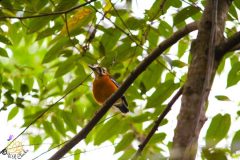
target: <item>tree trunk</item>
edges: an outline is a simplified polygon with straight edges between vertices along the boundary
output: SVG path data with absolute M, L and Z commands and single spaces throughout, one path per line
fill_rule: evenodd
M 173 140 L 173 147 L 171 152 L 170 159 L 177 160 L 190 160 L 195 159 L 198 143 L 197 144 L 199 134 L 203 125 L 206 120 L 205 113 L 205 107 L 204 109 L 205 103 L 199 106 L 201 98 L 203 91 L 204 82 L 206 78 L 208 56 L 209 42 L 212 22 L 213 6 L 213 0 L 207 0 L 206 6 L 201 19 L 199 26 L 198 34 L 197 39 L 192 42 L 191 47 L 192 60 L 189 69 L 186 82 L 184 86 L 180 112 L 178 116 L 178 121 Z M 216 35 L 215 36 L 214 46 L 216 46 L 224 40 L 223 33 L 227 16 L 228 9 L 231 3 L 231 0 L 218 0 L 217 19 Z M 220 62 L 215 61 L 211 77 L 212 81 L 210 82 L 212 83 L 217 68 Z M 207 98 L 203 101 L 207 102 Z

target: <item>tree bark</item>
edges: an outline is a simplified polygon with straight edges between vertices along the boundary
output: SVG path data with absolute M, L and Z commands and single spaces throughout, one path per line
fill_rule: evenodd
M 171 151 L 170 159 L 175 160 L 191 160 L 195 159 L 198 143 L 198 137 L 200 132 L 203 125 L 206 120 L 205 113 L 205 105 L 208 95 L 204 101 L 205 102 L 203 105 L 199 105 L 201 100 L 202 93 L 204 92 L 204 82 L 206 79 L 207 66 L 208 62 L 208 57 L 209 41 L 211 33 L 212 20 L 213 8 L 213 0 L 207 0 L 207 2 L 200 22 L 197 39 L 192 42 L 191 47 L 192 60 L 189 69 L 186 82 L 184 86 L 180 112 L 178 116 L 178 121 L 173 140 L 173 147 Z M 223 33 L 227 16 L 228 9 L 231 3 L 231 0 L 219 0 L 218 4 L 217 15 L 217 24 L 214 45 L 215 46 L 219 45 L 224 39 Z M 211 76 L 211 85 L 216 72 L 216 70 L 219 64 L 219 60 L 215 60 L 214 65 Z

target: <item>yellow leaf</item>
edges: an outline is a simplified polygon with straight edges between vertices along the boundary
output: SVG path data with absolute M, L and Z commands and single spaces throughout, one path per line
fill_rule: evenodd
M 111 15 L 108 13 L 107 12 L 108 12 L 112 9 L 112 5 L 111 0 L 105 0 L 106 5 L 105 6 L 103 9 L 104 12 L 107 13 L 106 16 L 106 17 L 110 18 Z
M 93 19 L 94 15 L 93 10 L 89 7 L 83 7 L 77 11 L 67 22 L 68 28 L 69 33 L 70 33 L 86 25 Z M 67 29 L 66 24 L 65 24 L 61 31 L 61 34 L 65 34 L 67 33 Z

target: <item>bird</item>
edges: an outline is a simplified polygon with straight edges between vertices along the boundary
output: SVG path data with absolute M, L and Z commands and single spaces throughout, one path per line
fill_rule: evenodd
M 119 87 L 118 83 L 112 78 L 105 67 L 101 67 L 98 65 L 88 65 L 94 73 L 95 77 L 93 83 L 93 90 L 92 88 L 94 98 L 98 104 L 102 105 Z M 113 105 L 114 106 L 118 108 L 122 113 L 126 113 L 129 112 L 128 105 L 127 101 L 124 95 L 116 101 Z

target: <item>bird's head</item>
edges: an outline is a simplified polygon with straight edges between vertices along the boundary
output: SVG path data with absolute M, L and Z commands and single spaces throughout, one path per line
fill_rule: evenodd
M 104 67 L 100 67 L 100 66 L 96 64 L 94 65 L 88 65 L 90 69 L 91 68 L 92 69 L 94 73 L 96 78 L 106 75 L 109 75 L 106 68 Z

